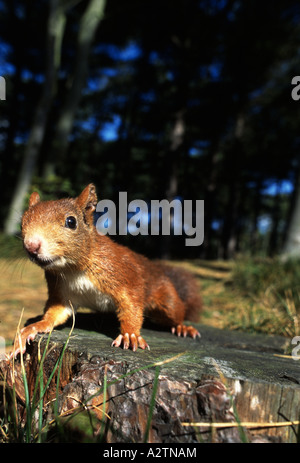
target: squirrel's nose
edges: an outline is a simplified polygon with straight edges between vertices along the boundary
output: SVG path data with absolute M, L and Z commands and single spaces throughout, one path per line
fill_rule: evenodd
M 31 254 L 37 255 L 39 252 L 41 248 L 41 240 L 38 238 L 31 238 L 33 239 L 24 240 L 24 245 L 26 250 Z

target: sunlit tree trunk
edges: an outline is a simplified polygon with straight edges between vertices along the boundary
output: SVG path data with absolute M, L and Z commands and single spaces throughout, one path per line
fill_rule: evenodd
M 50 4 L 50 8 L 47 29 L 46 56 L 46 64 L 45 79 L 41 97 L 36 109 L 29 137 L 24 154 L 23 162 L 18 177 L 15 189 L 9 209 L 8 215 L 4 225 L 4 234 L 13 235 L 18 232 L 25 198 L 31 182 L 44 137 L 47 123 L 48 115 L 55 90 L 56 82 L 56 75 L 60 59 L 60 53 L 62 37 L 64 32 L 65 22 L 64 8 L 66 3 L 59 0 L 52 0 Z
M 300 178 L 298 178 L 296 182 L 293 201 L 293 208 L 291 212 L 289 224 L 288 225 L 282 252 L 281 255 L 283 260 L 290 258 L 300 258 L 300 187 L 299 189 Z

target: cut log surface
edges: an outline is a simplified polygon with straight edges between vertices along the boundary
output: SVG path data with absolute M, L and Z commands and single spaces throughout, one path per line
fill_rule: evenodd
M 179 338 L 167 332 L 144 329 L 142 334 L 152 350 L 140 350 L 136 352 L 111 347 L 112 337 L 96 332 L 76 328 L 69 339 L 61 369 L 59 405 L 61 414 L 82 401 L 87 401 L 103 385 L 105 373 L 108 384 L 106 394 L 106 412 L 109 417 L 106 434 L 106 442 L 143 442 L 147 433 L 148 416 L 152 414 L 147 441 L 157 443 L 238 442 L 247 440 L 254 442 L 297 442 L 300 427 L 298 423 L 279 426 L 281 422 L 298 422 L 300 414 L 300 362 L 283 355 L 291 345 L 291 340 L 286 338 L 222 330 L 202 325 L 197 325 L 201 335 L 199 339 Z M 67 338 L 70 329 L 66 328 L 52 332 L 44 367 L 45 377 L 49 376 Z M 29 371 L 34 383 L 38 353 L 39 335 L 29 350 Z M 159 367 L 159 372 L 154 409 L 150 406 L 153 393 L 154 378 Z M 103 393 L 92 399 L 100 415 Z M 55 395 L 55 384 L 48 389 L 46 400 L 52 400 Z M 211 423 L 224 423 L 228 427 L 211 427 Z M 42 350 L 48 337 L 44 336 L 40 345 Z M 238 422 L 251 424 L 241 428 L 237 426 Z

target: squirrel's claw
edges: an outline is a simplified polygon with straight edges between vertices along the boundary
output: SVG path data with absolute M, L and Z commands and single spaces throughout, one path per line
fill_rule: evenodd
M 28 345 L 32 341 L 33 341 L 38 331 L 36 329 L 34 325 L 30 325 L 20 330 L 22 331 L 20 331 L 17 335 L 14 342 L 14 346 L 12 351 L 10 354 L 10 358 L 14 357 L 16 358 L 18 354 L 22 353 L 23 354 L 25 353 L 26 349 L 26 342 Z
M 146 341 L 141 337 L 143 336 L 136 336 L 133 332 L 132 334 L 126 333 L 124 335 L 120 334 L 112 343 L 113 348 L 114 347 L 119 347 L 123 344 L 123 349 L 127 349 L 131 348 L 135 352 L 139 346 L 142 349 L 146 349 L 150 350 L 150 348 Z
M 198 330 L 192 326 L 188 326 L 179 324 L 175 327 L 172 327 L 171 330 L 172 334 L 177 334 L 178 337 L 182 336 L 184 337 L 189 336 L 193 338 L 194 339 L 197 337 L 201 337 L 201 336 Z

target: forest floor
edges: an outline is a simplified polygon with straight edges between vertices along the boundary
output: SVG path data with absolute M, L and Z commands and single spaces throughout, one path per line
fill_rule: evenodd
M 253 272 L 257 272 L 257 265 L 252 263 L 243 263 L 243 267 L 239 268 L 237 262 L 211 261 L 194 260 L 181 263 L 175 261 L 175 265 L 182 265 L 193 273 L 197 278 L 203 301 L 203 312 L 200 319 L 200 323 L 223 329 L 239 330 L 251 332 L 263 332 L 267 334 L 278 334 L 291 337 L 299 334 L 299 323 L 298 308 L 296 307 L 295 294 L 288 290 L 284 292 L 284 297 L 278 296 L 269 283 L 258 292 L 252 288 L 245 288 L 251 280 Z M 0 261 L 0 336 L 5 339 L 7 346 L 12 343 L 19 323 L 21 328 L 27 320 L 42 314 L 47 295 L 47 289 L 43 270 L 30 262 L 27 258 L 15 259 L 2 257 Z M 244 279 L 239 287 L 235 283 L 243 275 Z M 264 277 L 259 274 L 256 278 L 260 281 Z M 256 279 L 252 285 L 257 286 Z M 269 261 L 268 266 L 274 267 Z M 267 269 L 264 273 L 269 274 Z

